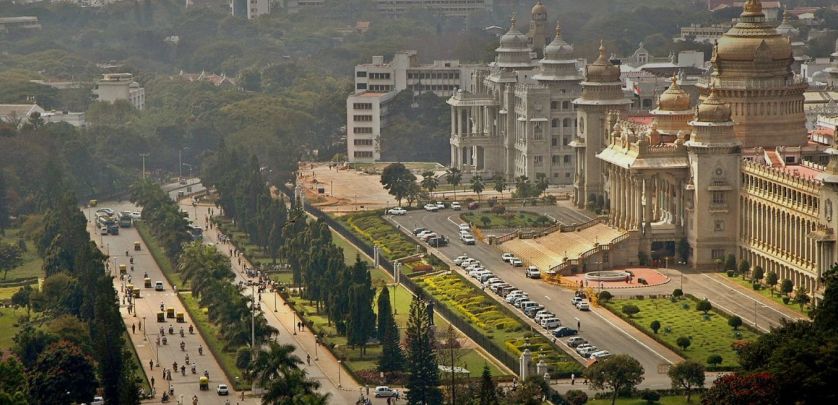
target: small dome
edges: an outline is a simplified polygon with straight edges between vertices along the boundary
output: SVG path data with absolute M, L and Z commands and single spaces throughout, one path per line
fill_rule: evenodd
M 553 60 L 564 60 L 572 58 L 573 46 L 564 41 L 561 37 L 561 30 L 559 25 L 557 23 L 556 30 L 556 34 L 552 42 L 545 47 L 544 54 L 545 55 L 544 59 Z
M 502 49 L 513 50 L 528 49 L 528 37 L 516 29 L 516 18 L 512 16 L 510 30 L 500 38 L 500 46 L 499 50 Z
M 711 91 L 709 95 L 697 108 L 696 117 L 696 121 L 714 123 L 723 123 L 731 121 L 731 112 L 730 107 L 717 97 L 715 88 L 711 88 Z
M 616 82 L 620 81 L 620 68 L 611 63 L 606 56 L 606 49 L 602 40 L 599 49 L 599 56 L 593 63 L 586 66 L 586 80 L 589 82 L 598 82 L 603 83 Z
M 753 61 L 761 57 L 766 57 L 772 60 L 792 60 L 792 51 L 790 41 L 771 26 L 766 23 L 760 0 L 748 0 L 744 6 L 744 10 L 740 17 L 739 22 L 718 40 L 716 54 L 719 61 Z
M 799 30 L 792 25 L 790 21 L 791 14 L 787 8 L 784 14 L 783 19 L 780 25 L 776 29 L 779 34 L 792 38 L 796 38 L 799 34 Z
M 531 15 L 533 20 L 537 20 L 542 19 L 546 20 L 547 16 L 547 10 L 542 1 L 540 0 L 531 8 Z
M 671 81 L 672 83 L 668 89 L 661 94 L 658 105 L 659 109 L 665 111 L 684 111 L 690 109 L 690 96 L 678 85 L 676 76 L 672 76 Z

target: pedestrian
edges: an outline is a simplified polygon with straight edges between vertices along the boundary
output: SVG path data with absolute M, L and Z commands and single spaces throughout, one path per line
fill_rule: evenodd
M 575 375 L 573 372 L 571 375 L 571 385 L 574 385 L 575 383 Z
M 581 321 L 579 320 L 577 320 L 577 331 L 581 330 Z
M 155 378 L 152 376 L 150 380 L 150 382 L 153 389 L 155 385 Z
M 135 334 L 136 325 L 133 322 L 132 325 L 132 334 Z M 130 313 L 130 305 L 129 307 L 129 315 Z
M 311 362 L 310 364 L 311 357 L 310 354 L 307 354 L 306 357 L 307 364 L 310 366 Z
M 150 369 L 153 370 L 153 360 L 151 360 L 149 361 Z

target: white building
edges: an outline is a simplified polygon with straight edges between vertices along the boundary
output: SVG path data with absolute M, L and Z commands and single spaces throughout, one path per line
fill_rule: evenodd
M 99 101 L 111 103 L 120 100 L 126 100 L 139 110 L 144 110 L 145 96 L 144 88 L 134 81 L 132 73 L 105 73 L 103 78 L 97 81 L 95 86 L 93 92 Z
M 450 17 L 466 17 L 475 12 L 488 11 L 493 11 L 494 0 L 386 0 L 376 0 L 377 10 L 382 13 L 390 15 L 398 15 L 415 10 L 428 10 L 440 13 L 445 16 Z
M 691 40 L 695 42 L 706 43 L 713 43 L 722 37 L 723 34 L 728 31 L 733 24 L 720 24 L 708 25 L 692 24 L 689 26 L 680 28 L 680 35 L 673 40 L 677 42 Z
M 416 94 L 431 92 L 440 97 L 450 97 L 459 88 L 466 87 L 474 71 L 482 68 L 477 65 L 460 64 L 458 60 L 441 60 L 428 64 L 419 64 L 416 51 L 410 50 L 396 53 L 390 62 L 385 62 L 384 56 L 374 56 L 371 63 L 357 65 L 354 72 L 355 84 L 355 92 L 347 98 L 347 157 L 351 162 L 380 160 L 381 142 L 381 130 L 386 124 L 386 104 L 403 90 L 409 90 Z
M 25 124 L 33 114 L 39 114 L 44 123 L 50 123 L 65 122 L 76 127 L 81 127 L 85 125 L 85 114 L 81 112 L 53 111 L 47 111 L 36 104 L 0 104 L 0 121 L 19 126 Z
M 248 19 L 253 19 L 263 15 L 270 14 L 271 8 L 270 0 L 231 0 L 230 5 L 231 11 L 233 16 L 241 17 L 245 17 Z

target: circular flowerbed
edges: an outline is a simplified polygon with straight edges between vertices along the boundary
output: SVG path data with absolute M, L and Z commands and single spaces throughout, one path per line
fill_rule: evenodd
M 630 276 L 630 273 L 623 271 L 597 271 L 593 272 L 585 273 L 585 279 L 591 281 L 621 281 L 625 279 Z

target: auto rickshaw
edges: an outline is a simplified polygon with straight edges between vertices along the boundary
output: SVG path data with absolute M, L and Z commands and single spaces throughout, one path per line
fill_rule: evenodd
M 199 388 L 201 391 L 208 390 L 209 390 L 208 379 L 206 376 L 201 376 L 199 379 Z
M 147 288 L 152 288 L 151 280 L 149 277 L 145 277 L 147 278 L 144 278 L 144 287 Z
M 125 264 L 119 264 L 119 271 L 121 275 L 125 275 L 127 272 L 127 265 Z
M 184 317 L 184 313 L 182 312 L 177 312 L 176 317 L 176 322 L 179 323 L 183 323 L 185 322 Z
M 165 316 L 164 312 L 158 312 L 157 315 L 157 322 L 165 322 Z
M 135 241 L 134 244 L 134 250 L 136 251 L 140 251 L 141 249 L 141 245 L 139 241 Z
M 126 293 L 127 295 L 132 296 L 133 296 L 133 291 L 134 287 L 133 284 L 127 284 L 125 287 Z
M 169 318 L 175 318 L 175 309 L 172 307 L 168 307 L 166 310 L 166 317 Z
M 132 290 L 132 296 L 135 298 L 141 298 L 141 290 L 138 288 Z
M 90 199 L 88 205 L 90 207 L 96 207 L 98 204 L 98 200 L 94 199 Z

